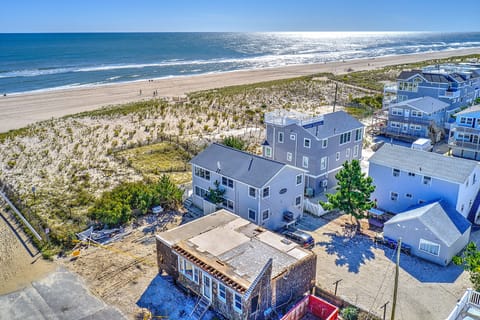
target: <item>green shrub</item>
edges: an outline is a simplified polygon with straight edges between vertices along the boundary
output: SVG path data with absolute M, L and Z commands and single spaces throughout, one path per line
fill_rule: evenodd
M 342 317 L 346 320 L 357 320 L 358 318 L 358 309 L 352 306 L 348 306 L 350 307 L 343 308 L 341 312 Z

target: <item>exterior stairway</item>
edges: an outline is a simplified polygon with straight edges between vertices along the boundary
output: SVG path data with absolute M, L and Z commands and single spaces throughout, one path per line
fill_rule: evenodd
M 197 303 L 194 308 L 191 314 L 190 315 L 191 318 L 197 320 L 201 320 L 204 315 L 208 309 L 211 303 L 209 300 L 202 296 Z

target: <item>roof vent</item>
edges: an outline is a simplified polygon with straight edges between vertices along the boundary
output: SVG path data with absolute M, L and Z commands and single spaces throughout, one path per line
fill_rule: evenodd
M 251 168 L 253 163 L 253 157 L 251 157 L 250 162 L 248 167 L 248 171 L 250 171 Z

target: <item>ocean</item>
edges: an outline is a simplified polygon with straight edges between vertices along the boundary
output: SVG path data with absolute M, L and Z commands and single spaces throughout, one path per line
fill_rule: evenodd
M 98 33 L 0 34 L 0 94 L 59 89 L 74 87 L 89 86 L 140 80 L 273 67 L 395 55 L 480 47 L 480 33 L 357 32 L 286 32 L 284 33 Z

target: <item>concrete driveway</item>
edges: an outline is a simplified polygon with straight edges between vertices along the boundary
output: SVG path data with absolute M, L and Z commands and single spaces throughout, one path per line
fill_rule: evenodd
M 368 238 L 358 235 L 353 238 L 345 237 L 339 222 L 306 215 L 298 225 L 299 229 L 306 231 L 314 237 L 316 244 L 314 251 L 317 255 L 317 282 L 320 287 L 333 293 L 335 287 L 334 282 L 339 280 L 337 295 L 354 304 L 379 316 L 383 314 L 381 306 L 388 302 L 386 315 L 390 315 L 392 303 L 395 263 L 395 254 L 394 250 L 375 244 Z M 426 319 L 433 320 L 446 318 L 469 285 L 468 274 L 459 267 L 451 264 L 445 268 L 402 253 L 401 257 L 396 315 L 397 320 L 405 320 Z M 476 231 L 471 237 L 475 239 L 479 237 L 480 232 Z
M 0 319 L 19 320 L 24 320 L 28 319 L 37 320 L 45 319 L 52 320 L 63 319 L 67 320 L 110 319 L 125 319 L 122 313 L 116 309 L 106 304 L 88 292 L 82 280 L 76 275 L 67 271 L 63 268 L 59 268 L 41 280 L 33 282 L 30 286 L 22 290 L 0 296 Z

